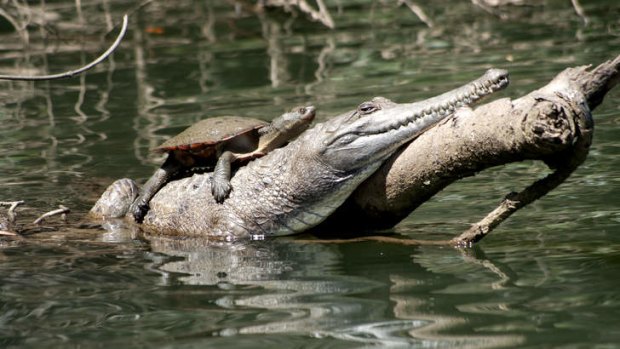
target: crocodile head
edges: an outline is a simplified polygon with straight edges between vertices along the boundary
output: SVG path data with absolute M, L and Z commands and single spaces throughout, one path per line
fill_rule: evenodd
M 366 168 L 371 164 L 382 161 L 404 143 L 412 139 L 432 123 L 431 117 L 426 118 L 417 116 L 409 104 L 397 104 L 386 98 L 376 97 L 371 100 L 361 104 L 354 110 L 334 118 L 328 123 L 318 126 L 315 135 L 311 137 L 314 150 L 323 163 L 328 164 L 334 169 L 349 172 L 354 172 Z
M 460 107 L 467 106 L 496 91 L 504 88 L 508 83 L 508 74 L 505 70 L 491 69 L 480 78 L 460 88 L 436 97 L 419 102 L 409 103 L 396 103 L 384 97 L 376 97 L 359 105 L 355 110 L 350 111 L 317 126 L 311 136 L 306 138 L 322 162 L 336 169 L 348 172 L 355 172 L 384 160 L 404 144 L 412 140 L 427 129 Z

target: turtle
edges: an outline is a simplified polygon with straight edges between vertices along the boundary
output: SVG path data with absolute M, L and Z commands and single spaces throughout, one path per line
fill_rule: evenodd
M 273 150 L 284 145 L 307 129 L 317 112 L 313 105 L 296 108 L 276 118 L 270 123 L 258 119 L 235 116 L 221 116 L 204 119 L 197 122 L 153 150 L 157 152 L 168 153 L 168 157 L 144 185 L 139 195 L 132 205 L 130 211 L 136 222 L 140 223 L 148 211 L 150 199 L 169 181 L 185 176 L 189 172 L 212 171 L 211 191 L 216 203 L 223 203 L 232 189 L 230 184 L 231 172 L 231 164 L 243 164 L 253 159 L 260 157 Z

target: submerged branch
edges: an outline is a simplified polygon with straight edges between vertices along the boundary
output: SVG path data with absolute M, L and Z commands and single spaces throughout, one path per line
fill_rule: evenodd
M 5 80 L 34 81 L 43 81 L 67 78 L 69 78 L 93 68 L 107 58 L 120 44 L 126 32 L 128 23 L 128 16 L 124 15 L 121 29 L 117 37 L 111 46 L 106 51 L 93 61 L 84 66 L 77 69 L 56 74 L 35 76 L 15 75 L 0 75 L 0 79 Z
M 301 12 L 310 16 L 312 20 L 319 22 L 331 29 L 335 28 L 335 24 L 327 8 L 323 2 L 323 0 L 315 0 L 319 10 L 314 9 L 306 0 L 267 0 L 259 3 L 258 7 L 278 7 L 283 8 L 286 12 L 293 8 L 298 8 Z
M 405 4 L 423 23 L 427 25 L 427 27 L 431 28 L 434 26 L 432 20 L 426 14 L 420 6 L 414 3 L 410 0 L 398 0 L 398 4 L 400 5 Z
M 17 217 L 16 208 L 26 202 L 21 200 L 19 201 L 0 201 L 0 206 L 10 206 L 5 215 L 0 212 L 0 236 L 15 237 L 19 238 L 26 234 L 30 234 L 42 231 L 57 230 L 59 226 L 46 226 L 42 225 L 44 220 L 51 217 L 61 215 L 62 225 L 66 225 L 66 214 L 70 212 L 70 209 L 60 204 L 59 209 L 50 211 L 41 215 L 33 222 L 29 224 L 17 224 Z
M 17 215 L 15 209 L 20 205 L 24 204 L 24 201 L 20 200 L 21 201 L 10 201 L 6 202 L 4 201 L 0 201 L 0 206 L 9 206 L 6 216 L 0 214 L 0 235 L 11 236 L 18 235 L 15 231 L 15 227 L 16 219 Z
M 14 28 L 16 32 L 21 38 L 25 46 L 26 45 L 27 45 L 29 41 L 28 31 L 25 29 L 25 25 L 19 25 L 18 21 L 14 18 L 7 12 L 4 9 L 0 8 L 0 17 L 2 17 L 6 19 Z
M 589 20 L 584 11 L 582 6 L 580 5 L 578 0 L 572 0 L 571 2 L 576 13 L 582 20 L 586 26 L 588 25 L 589 21 Z
M 18 206 L 24 204 L 24 200 L 20 200 L 18 201 L 14 201 L 6 202 L 4 201 L 0 202 L 0 206 L 9 206 L 9 208 L 7 212 L 8 219 L 10 223 L 15 223 L 16 215 L 15 211 Z
M 64 222 L 66 219 L 66 214 L 70 212 L 70 209 L 60 204 L 59 209 L 53 210 L 43 214 L 36 219 L 33 223 L 34 225 L 38 225 L 42 223 L 44 219 L 54 216 L 59 215 L 61 215 L 61 218 Z

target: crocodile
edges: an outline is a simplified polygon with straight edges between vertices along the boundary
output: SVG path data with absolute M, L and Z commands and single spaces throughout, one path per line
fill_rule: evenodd
M 229 241 L 243 239 L 262 239 L 269 236 L 291 235 L 305 231 L 321 223 L 343 203 L 356 187 L 378 169 L 380 165 L 401 147 L 435 124 L 453 113 L 458 108 L 471 105 L 486 96 L 506 87 L 509 81 L 507 70 L 490 69 L 481 77 L 449 92 L 419 102 L 407 103 L 396 103 L 384 97 L 376 97 L 360 104 L 357 108 L 315 125 L 285 147 L 278 149 L 240 169 L 231 180 L 235 189 L 223 204 L 217 204 L 212 195 L 205 195 L 204 189 L 211 185 L 212 173 L 196 175 L 169 183 L 152 198 L 150 210 L 140 227 L 147 231 L 186 237 L 200 236 Z M 111 185 L 91 210 L 91 217 L 118 215 L 118 207 L 133 199 L 136 191 L 132 179 L 121 179 Z

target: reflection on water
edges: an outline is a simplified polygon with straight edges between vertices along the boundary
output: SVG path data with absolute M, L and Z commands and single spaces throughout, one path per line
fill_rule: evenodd
M 231 347 L 235 348 L 316 347 L 614 347 L 620 340 L 616 324 L 620 307 L 617 286 L 620 226 L 618 172 L 619 93 L 612 92 L 595 112 L 595 140 L 588 159 L 568 181 L 542 200 L 519 212 L 475 249 L 464 253 L 449 248 L 396 246 L 382 243 L 318 244 L 282 239 L 243 245 L 205 246 L 203 241 L 137 240 L 119 226 L 109 226 L 109 231 L 71 230 L 39 234 L 24 240 L 0 240 L 0 348 L 78 347 Z M 0 71 L 7 73 L 48 73 L 68 70 L 99 54 L 112 38 L 107 35 L 125 12 L 131 13 L 130 34 L 109 61 L 80 78 L 44 83 L 0 82 L 0 200 L 26 200 L 20 217 L 30 217 L 61 204 L 72 208 L 75 217 L 86 211 L 105 187 L 118 177 L 147 178 L 162 160 L 148 150 L 191 123 L 206 116 L 232 114 L 268 119 L 306 101 L 318 106 L 318 120 L 348 109 L 373 96 L 383 95 L 398 101 L 418 100 L 452 89 L 492 66 L 510 69 L 513 83 L 503 96 L 519 96 L 541 86 L 564 67 L 599 62 L 620 53 L 620 12 L 615 0 L 583 1 L 580 17 L 567 1 L 536 2 L 530 6 L 484 7 L 463 1 L 418 2 L 434 26 L 426 26 L 409 9 L 390 3 L 349 0 L 327 4 L 337 28 L 331 31 L 299 15 L 291 16 L 272 11 L 253 13 L 224 2 L 187 1 L 134 3 L 114 0 L 95 3 L 60 1 L 17 7 L 8 1 L 0 18 Z M 487 171 L 450 187 L 395 228 L 395 232 L 420 239 L 452 236 L 487 212 L 506 192 L 518 189 L 544 173 L 544 167 L 525 162 Z
M 323 244 L 282 239 L 243 244 L 211 244 L 197 240 L 176 240 L 148 236 L 146 241 L 137 240 L 127 231 L 118 229 L 111 232 L 70 231 L 37 236 L 27 241 L 2 243 L 0 271 L 0 342 L 5 347 L 40 347 L 76 343 L 92 348 L 105 337 L 106 348 L 129 341 L 149 346 L 178 343 L 192 347 L 207 343 L 222 347 L 272 347 L 296 343 L 302 347 L 349 347 L 352 342 L 355 347 L 451 347 L 482 348 L 519 346 L 528 341 L 559 344 L 569 342 L 584 343 L 586 322 L 593 321 L 600 326 L 611 319 L 608 310 L 619 305 L 615 286 L 604 286 L 618 268 L 617 249 L 553 248 L 553 259 L 542 256 L 527 257 L 534 248 L 494 249 L 494 256 L 487 256 L 482 248 L 463 251 L 450 248 L 398 246 L 373 242 L 342 244 Z M 613 332 L 600 332 L 591 328 L 590 332 L 613 337 Z
M 153 252 L 179 258 L 157 259 L 152 267 L 162 273 L 162 284 L 208 285 L 216 287 L 221 295 L 212 302 L 230 314 L 255 312 L 254 322 L 230 327 L 220 323 L 208 331 L 211 335 L 297 333 L 319 338 L 329 337 L 362 343 L 369 346 L 446 347 L 480 348 L 506 346 L 521 343 L 524 339 L 519 335 L 450 335 L 467 322 L 465 318 L 424 311 L 429 290 L 419 291 L 419 285 L 425 276 L 422 268 L 409 260 L 406 249 L 398 248 L 389 264 L 408 263 L 411 270 L 385 274 L 381 271 L 370 270 L 348 274 L 343 273 L 344 259 L 352 257 L 335 245 L 303 243 L 283 239 L 248 245 L 226 244 L 216 246 L 200 240 L 175 240 L 149 236 L 148 240 Z M 473 269 L 490 262 L 468 257 L 464 261 L 472 263 Z M 461 259 L 459 251 L 451 251 L 455 259 Z

